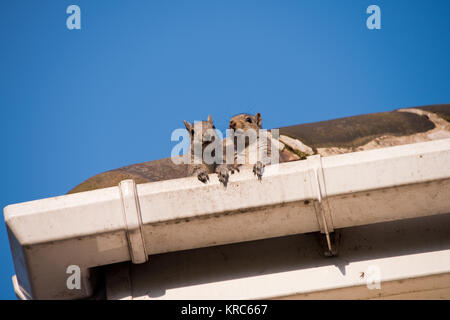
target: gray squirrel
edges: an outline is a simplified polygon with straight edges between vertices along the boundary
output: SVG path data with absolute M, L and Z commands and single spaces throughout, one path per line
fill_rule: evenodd
M 241 113 L 231 118 L 229 122 L 229 127 L 233 133 L 231 137 L 234 148 L 234 163 L 233 168 L 239 172 L 239 167 L 252 168 L 253 174 L 257 176 L 258 180 L 261 180 L 263 175 L 265 166 L 273 164 L 300 160 L 302 158 L 294 152 L 296 144 L 290 145 L 288 137 L 276 135 L 273 130 L 262 131 L 262 118 L 260 112 L 253 115 L 245 113 Z M 240 138 L 242 143 L 238 143 Z
M 199 121 L 192 124 L 186 121 L 184 121 L 185 126 L 190 136 L 190 157 L 189 176 L 197 176 L 198 180 L 204 183 L 208 183 L 209 179 L 208 174 L 217 173 L 219 181 L 226 187 L 230 173 L 234 173 L 233 167 L 224 163 L 213 162 L 208 164 L 205 160 L 205 154 L 206 148 L 214 142 L 218 142 L 218 138 L 212 118 L 210 114 L 207 121 Z M 219 144 L 224 156 L 226 152 L 224 145 Z
M 258 180 L 261 180 L 266 165 L 270 164 L 271 148 L 270 137 L 263 137 L 269 139 L 268 143 L 261 143 L 260 135 L 261 123 L 262 121 L 260 112 L 253 115 L 243 113 L 230 118 L 229 127 L 232 131 L 232 136 L 234 148 L 234 167 L 237 171 L 241 165 L 247 167 L 252 165 L 253 174 L 257 176 Z M 240 143 L 239 143 L 238 139 L 246 139 Z M 239 156 L 246 157 L 243 159 L 239 160 Z M 265 153 L 264 157 L 260 156 Z M 253 136 L 249 134 L 253 132 Z M 248 138 L 244 137 L 248 134 Z M 253 154 L 255 152 L 258 154 Z

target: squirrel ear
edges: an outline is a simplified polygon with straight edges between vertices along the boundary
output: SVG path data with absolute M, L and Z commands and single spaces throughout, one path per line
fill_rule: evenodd
M 188 122 L 184 120 L 184 123 L 186 128 L 189 133 L 191 132 L 192 125 Z
M 255 114 L 255 116 L 256 122 L 258 127 L 261 128 L 261 124 L 262 120 L 261 115 L 259 112 Z
M 208 121 L 209 123 L 213 124 L 212 118 L 210 114 L 208 117 Z

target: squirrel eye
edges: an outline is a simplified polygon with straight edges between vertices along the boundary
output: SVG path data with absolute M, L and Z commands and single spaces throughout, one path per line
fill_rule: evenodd
M 194 129 L 191 129 L 191 135 L 194 135 Z
M 252 123 L 252 122 L 251 118 L 247 117 L 246 120 L 247 122 Z
M 216 129 L 214 125 L 211 127 L 214 129 Z

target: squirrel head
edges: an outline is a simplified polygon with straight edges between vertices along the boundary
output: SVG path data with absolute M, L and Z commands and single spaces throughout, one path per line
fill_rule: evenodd
M 209 115 L 207 121 L 198 121 L 193 124 L 186 121 L 184 121 L 185 126 L 190 136 L 191 142 L 191 145 L 193 145 L 192 143 L 201 143 L 203 148 L 205 147 L 216 139 L 217 139 L 217 134 L 215 130 L 215 127 L 213 123 L 211 115 Z
M 246 131 L 250 129 L 257 130 L 261 128 L 261 114 L 259 113 L 254 114 L 256 115 L 245 114 L 247 113 L 242 113 L 231 118 L 229 124 L 229 128 L 235 131 L 239 130 L 239 129 L 245 132 Z

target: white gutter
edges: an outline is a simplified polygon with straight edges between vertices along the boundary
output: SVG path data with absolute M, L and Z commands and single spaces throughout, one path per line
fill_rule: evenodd
M 4 211 L 17 277 L 16 291 L 25 297 L 35 299 L 69 299 L 86 297 L 92 294 L 93 283 L 90 279 L 92 267 L 131 260 L 136 263 L 144 262 L 153 254 L 317 231 L 330 232 L 334 229 L 386 221 L 439 214 L 450 212 L 450 138 L 433 141 L 326 157 L 313 156 L 304 161 L 298 161 L 267 167 L 262 182 L 257 181 L 249 171 L 232 175 L 226 189 L 219 184 L 216 175 L 212 175 L 210 184 L 202 185 L 193 177 L 136 185 L 131 181 L 123 181 L 119 186 L 7 206 Z M 81 289 L 69 290 L 65 284 L 69 276 L 66 272 L 68 265 L 80 266 L 82 279 Z

